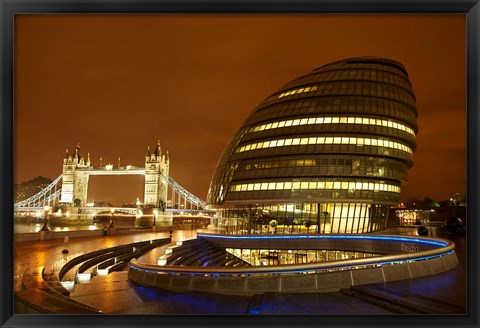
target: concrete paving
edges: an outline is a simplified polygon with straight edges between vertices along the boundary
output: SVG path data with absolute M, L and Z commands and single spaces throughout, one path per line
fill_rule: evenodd
M 348 314 L 356 315 L 373 314 L 388 314 L 399 313 L 390 307 L 342 292 L 315 294 L 288 294 L 268 293 L 251 297 L 247 296 L 229 296 L 195 292 L 183 293 L 173 293 L 153 288 L 138 286 L 128 280 L 127 272 L 123 271 L 104 276 L 95 276 L 89 283 L 76 285 L 74 290 L 70 295 L 71 299 L 90 307 L 98 309 L 104 313 L 117 314 L 244 314 L 252 313 L 261 314 Z M 381 293 L 388 296 L 396 295 L 403 300 L 423 303 L 425 308 L 435 309 L 439 311 L 432 310 L 432 314 L 443 313 L 455 313 L 462 314 L 466 312 L 466 266 L 465 257 L 466 251 L 465 236 L 446 233 L 433 228 L 430 235 L 453 240 L 457 246 L 456 250 L 460 265 L 453 270 L 442 274 L 413 280 L 399 281 L 385 284 L 369 285 L 365 292 L 370 294 Z M 40 273 L 44 266 L 48 272 L 60 267 L 70 259 L 81 254 L 102 248 L 157 238 L 168 237 L 168 232 L 115 236 L 107 236 L 71 239 L 67 246 L 70 252 L 66 257 L 60 252 L 65 246 L 62 240 L 56 240 L 15 243 L 15 290 L 22 290 L 22 279 L 25 274 L 41 279 Z M 155 263 L 164 250 L 165 245 L 142 256 L 139 260 L 146 263 Z M 196 237 L 196 232 L 191 230 L 180 230 L 173 233 L 173 241 L 189 239 Z M 415 235 L 417 230 L 410 228 L 394 228 L 380 232 L 382 234 L 404 234 Z

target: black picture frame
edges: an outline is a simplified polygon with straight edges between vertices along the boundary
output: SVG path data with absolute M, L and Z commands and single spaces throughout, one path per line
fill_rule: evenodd
M 363 327 L 377 326 L 418 327 L 479 327 L 478 279 L 479 265 L 478 256 L 480 233 L 478 226 L 478 207 L 480 192 L 479 170 L 480 142 L 479 137 L 480 123 L 479 119 L 480 89 L 479 81 L 480 71 L 480 7 L 479 0 L 423 0 L 419 1 L 399 0 L 280 0 L 274 1 L 270 0 L 221 0 L 131 1 L 67 1 L 63 0 L 27 1 L 0 0 L 1 39 L 2 43 L 0 81 L 1 102 L 0 187 L 0 255 L 0 327 L 59 326 L 90 327 L 117 326 L 121 327 L 176 326 L 282 326 Z M 13 65 L 14 19 L 16 14 L 35 14 L 52 13 L 59 14 L 82 13 L 302 13 L 460 13 L 466 14 L 467 62 L 467 201 L 468 206 L 467 255 L 467 287 L 467 315 L 377 316 L 278 316 L 191 315 L 187 316 L 169 315 L 156 316 L 146 315 L 22 315 L 13 313 L 13 150 L 14 138 L 13 127 L 14 117 L 13 88 L 14 74 Z

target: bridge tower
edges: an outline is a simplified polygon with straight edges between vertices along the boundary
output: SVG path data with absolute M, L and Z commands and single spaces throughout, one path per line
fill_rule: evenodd
M 168 183 L 166 179 L 169 175 L 169 159 L 168 152 L 164 155 L 161 150 L 160 141 L 158 141 L 156 148 L 153 153 L 150 153 L 150 149 L 148 146 L 145 163 L 145 184 L 144 205 L 159 208 L 166 205 L 168 193 Z
M 86 167 L 90 167 L 90 155 L 88 154 L 86 160 L 80 153 L 80 144 L 78 144 L 72 157 L 70 156 L 67 148 L 63 164 L 62 189 L 60 200 L 61 203 L 66 203 L 73 206 L 84 206 L 87 200 L 88 174 L 83 174 L 77 171 L 77 168 Z

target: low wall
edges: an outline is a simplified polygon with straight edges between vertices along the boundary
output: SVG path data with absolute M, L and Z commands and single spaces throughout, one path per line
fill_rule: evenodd
M 252 267 L 214 267 L 164 266 L 144 264 L 132 259 L 129 264 L 129 278 L 139 285 L 150 286 L 173 291 L 197 291 L 226 294 L 252 295 L 257 293 L 270 292 L 290 293 L 297 292 L 330 292 L 353 286 L 410 279 L 441 273 L 452 269 L 458 265 L 458 261 L 453 242 L 443 239 L 391 236 L 372 236 L 362 241 L 366 244 L 359 246 L 359 238 L 331 236 L 329 241 L 325 238 L 317 238 L 318 247 L 313 247 L 312 237 L 298 238 L 296 249 L 302 249 L 302 241 L 309 243 L 309 249 L 324 249 L 326 244 L 338 250 L 347 245 L 349 250 L 354 244 L 363 249 L 372 248 L 373 252 L 377 252 L 372 244 L 376 243 L 384 249 L 396 249 L 397 253 L 391 253 L 384 256 L 315 263 Z M 243 245 L 243 249 L 254 245 L 261 249 L 278 242 L 278 235 L 253 240 L 254 244 Z M 229 243 L 225 239 L 219 238 L 221 247 L 235 247 L 238 238 L 231 238 Z M 427 248 L 421 250 L 418 245 Z M 263 239 L 263 245 L 258 243 Z M 393 245 L 387 246 L 388 241 Z
M 84 230 L 62 231 L 49 231 L 45 233 L 45 240 L 54 239 L 62 239 L 65 237 L 73 238 L 99 236 L 103 235 L 103 231 L 100 229 L 96 230 Z M 14 234 L 14 238 L 15 242 L 34 241 L 41 240 L 41 236 L 40 232 L 34 232 L 32 233 L 24 233 Z
M 20 233 L 14 234 L 14 238 L 15 242 L 36 241 L 40 240 L 60 239 L 64 239 L 65 237 L 74 238 L 82 237 L 103 236 L 103 229 L 98 229 L 96 230 L 83 230 L 61 231 L 49 231 L 45 233 L 43 239 L 40 232 L 27 233 Z M 188 224 L 186 225 L 177 225 L 163 226 L 157 225 L 155 231 L 156 232 L 166 232 L 178 230 L 192 229 L 197 229 L 203 227 L 200 225 L 194 225 Z M 109 235 L 117 235 L 139 233 L 148 233 L 152 232 L 151 227 L 147 228 L 127 228 L 117 227 L 114 232 L 109 233 Z
M 400 280 L 411 279 L 435 274 L 447 271 L 457 266 L 458 262 L 455 252 L 447 255 L 429 260 L 411 262 L 358 269 L 342 270 L 331 272 L 297 273 L 287 274 L 236 276 L 222 276 L 178 275 L 142 270 L 130 266 L 129 277 L 135 283 L 145 286 L 151 286 L 167 290 L 180 292 L 191 291 L 197 291 L 224 294 L 241 295 L 250 295 L 267 292 L 291 293 L 322 292 L 333 292 L 353 286 L 377 283 L 383 283 Z

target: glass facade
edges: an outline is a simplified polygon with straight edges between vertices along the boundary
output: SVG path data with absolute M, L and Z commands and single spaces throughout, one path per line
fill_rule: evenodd
M 217 227 L 231 234 L 286 233 L 365 233 L 385 228 L 389 206 L 399 203 L 401 182 L 407 181 L 407 171 L 413 164 L 412 154 L 416 148 L 417 116 L 414 93 L 405 68 L 398 62 L 384 58 L 361 57 L 343 60 L 320 67 L 288 83 L 259 104 L 244 122 L 222 154 L 210 185 L 207 202 L 211 208 L 218 209 Z
M 271 249 L 236 249 L 228 248 L 225 250 L 229 253 L 253 266 L 274 265 L 296 264 L 313 263 L 363 258 L 381 256 L 382 254 L 351 251 L 327 250 L 293 250 Z

